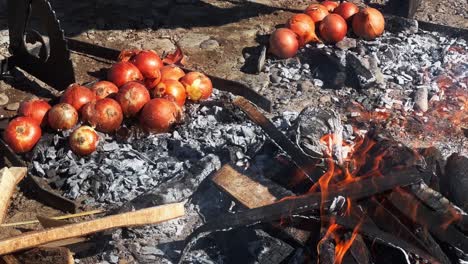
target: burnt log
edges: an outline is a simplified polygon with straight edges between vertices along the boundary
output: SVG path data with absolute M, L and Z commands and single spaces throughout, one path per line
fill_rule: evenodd
M 445 177 L 442 178 L 440 184 L 442 194 L 466 212 L 468 209 L 468 158 L 455 153 L 448 158 L 447 163 L 445 169 Z

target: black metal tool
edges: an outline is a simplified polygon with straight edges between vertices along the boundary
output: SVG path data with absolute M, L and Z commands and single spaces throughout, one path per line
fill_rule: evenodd
M 9 48 L 12 56 L 0 62 L 0 78 L 7 78 L 11 70 L 15 67 L 20 68 L 53 87 L 59 90 L 63 90 L 71 83 L 75 82 L 74 70 L 64 33 L 56 16 L 48 0 L 10 0 L 7 2 L 8 8 L 8 20 L 10 43 Z M 33 29 L 32 26 L 37 22 L 38 28 Z M 32 21 L 35 19 L 39 21 Z

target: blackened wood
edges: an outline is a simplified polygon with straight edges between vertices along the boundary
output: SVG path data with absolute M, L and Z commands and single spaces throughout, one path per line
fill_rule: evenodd
M 402 189 L 392 192 L 386 196 L 392 204 L 394 206 L 403 213 L 410 219 L 426 228 L 440 240 L 460 249 L 465 252 L 468 252 L 468 239 L 466 236 L 451 225 L 445 226 L 452 219 L 445 219 L 436 214 L 427 207 L 410 193 Z
M 319 264 L 334 264 L 335 262 L 335 246 L 333 242 L 333 239 L 327 238 L 329 239 L 322 240 L 320 241 L 318 247 L 317 245 L 318 253 Z
M 238 107 L 256 124 L 260 126 L 265 133 L 269 136 L 271 140 L 277 144 L 279 148 L 286 152 L 291 158 L 294 163 L 307 175 L 315 182 L 319 179 L 316 178 L 312 178 L 312 174 L 308 173 L 311 169 L 318 161 L 317 159 L 313 159 L 305 154 L 280 131 L 276 128 L 272 122 L 264 115 L 251 103 L 243 97 L 237 97 L 233 100 L 233 104 Z
M 355 260 L 358 264 L 369 264 L 371 261 L 371 256 L 366 244 L 364 240 L 360 234 L 358 234 L 352 244 L 349 250 Z
M 448 218 L 453 217 L 460 220 L 454 222 L 454 224 L 464 232 L 468 232 L 468 221 L 466 213 L 459 208 L 457 208 L 446 198 L 441 194 L 428 186 L 423 182 L 419 182 L 421 183 L 411 185 L 408 189 L 419 199 L 421 200 L 429 207 L 437 213 L 442 215 L 443 217 Z
M 450 260 L 443 250 L 442 250 L 440 246 L 430 233 L 429 233 L 427 229 L 422 228 L 417 228 L 414 233 L 421 241 L 423 241 L 426 246 L 428 252 L 432 254 L 435 257 L 439 259 L 442 263 L 447 264 L 451 264 Z
M 37 200 L 47 205 L 59 210 L 66 212 L 75 213 L 77 209 L 78 205 L 71 200 L 64 197 L 48 189 L 46 185 L 41 183 L 40 179 L 28 174 L 23 181 L 19 185 L 22 189 L 26 191 L 26 195 L 31 195 Z M 12 151 L 2 139 L 0 139 L 0 150 L 14 166 L 18 166 L 27 167 L 27 163 Z
M 235 214 L 227 214 L 219 216 L 217 219 L 202 226 L 193 233 L 198 233 L 242 226 L 250 225 L 262 222 L 269 222 L 280 219 L 282 217 L 305 212 L 319 209 L 322 202 L 325 207 L 330 205 L 336 197 L 343 196 L 354 200 L 364 198 L 402 186 L 408 185 L 420 180 L 419 171 L 414 168 L 409 168 L 404 171 L 394 171 L 382 177 L 360 177 L 342 186 L 330 186 L 327 199 L 323 201 L 321 199 L 322 193 L 312 193 L 280 201 L 274 204 L 252 209 L 247 211 Z
M 464 211 L 468 211 L 468 158 L 458 154 L 454 152 L 447 160 L 445 171 L 445 176 L 441 180 L 441 192 L 451 201 L 456 205 L 463 209 Z

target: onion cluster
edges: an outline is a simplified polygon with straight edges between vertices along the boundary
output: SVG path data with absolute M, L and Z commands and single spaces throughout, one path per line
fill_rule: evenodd
M 354 34 L 359 37 L 366 39 L 373 39 L 378 37 L 383 34 L 385 23 L 383 15 L 376 9 L 367 7 L 360 10 L 358 6 L 350 2 L 339 3 L 338 1 L 324 1 L 319 4 L 312 4 L 307 7 L 303 14 L 297 14 L 291 17 L 286 23 L 286 27 L 277 29 L 270 35 L 269 44 L 269 52 L 278 57 L 283 59 L 295 56 L 299 48 L 303 47 L 307 43 L 315 42 L 336 43 L 344 39 L 348 32 L 348 28 L 352 27 Z
M 49 129 L 54 131 L 73 130 L 69 137 L 70 149 L 76 154 L 82 156 L 90 154 L 97 150 L 99 139 L 98 132 L 107 133 L 114 133 L 123 125 L 124 118 L 135 119 L 146 131 L 158 133 L 168 131 L 176 124 L 182 121 L 183 109 L 187 99 L 195 102 L 208 99 L 214 90 L 211 80 L 204 74 L 200 72 L 192 72 L 186 73 L 179 67 L 174 65 L 184 58 L 179 48 L 174 54 L 170 54 L 162 60 L 156 52 L 151 50 L 122 50 L 118 61 L 107 71 L 107 80 L 101 80 L 88 87 L 78 84 L 70 84 L 62 95 L 58 104 L 51 106 L 47 101 L 40 99 L 33 99 L 22 103 L 18 112 L 19 116 L 12 120 L 8 125 L 3 135 L 4 139 L 13 151 L 20 153 L 30 152 L 42 136 L 42 129 Z

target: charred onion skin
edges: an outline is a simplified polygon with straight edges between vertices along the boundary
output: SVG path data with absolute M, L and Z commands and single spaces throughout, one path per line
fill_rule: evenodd
M 155 98 L 150 101 L 146 104 L 142 110 L 140 117 L 140 123 L 144 129 L 150 132 L 155 133 L 159 133 L 168 132 L 172 126 L 176 123 L 180 121 L 181 117 L 181 112 L 179 107 L 173 102 L 167 99 L 163 98 Z
M 295 56 L 299 48 L 299 38 L 296 33 L 289 29 L 281 28 L 274 31 L 271 35 L 269 41 L 270 45 L 269 52 L 280 58 L 284 59 L 289 58 Z
M 46 117 L 47 113 L 51 108 L 50 104 L 46 101 L 41 99 L 32 99 L 21 103 L 18 113 L 21 117 L 22 116 L 30 117 L 36 121 L 39 125 L 44 126 L 47 124 L 47 119 Z
M 352 26 L 353 30 L 356 35 L 365 39 L 370 40 L 374 39 L 382 35 L 384 31 L 385 27 L 385 21 L 384 17 L 381 12 L 374 8 L 365 8 L 355 15 L 354 16 L 352 22 Z
M 336 14 L 330 14 L 325 18 L 319 26 L 320 35 L 323 40 L 328 43 L 336 43 L 340 41 L 346 36 L 347 30 L 347 24 L 345 20 L 340 16 Z
M 61 98 L 60 102 L 69 104 L 75 108 L 78 111 L 87 103 L 96 99 L 96 95 L 94 91 L 84 86 L 82 86 L 78 84 L 71 84 L 65 91 Z
M 153 93 L 153 97 L 169 97 L 173 99 L 179 106 L 183 106 L 185 104 L 186 98 L 187 97 L 185 88 L 183 84 L 178 81 L 174 80 L 164 80 L 166 81 L 161 81 L 154 90 Z
M 343 18 L 348 22 L 349 22 L 352 20 L 353 16 L 359 12 L 359 8 L 353 3 L 347 2 L 342 2 L 336 9 L 335 7 L 334 13 L 339 15 Z
M 96 95 L 96 99 L 99 100 L 107 97 L 117 93 L 119 89 L 118 88 L 114 83 L 107 81 L 98 81 L 100 82 L 96 82 L 91 88 L 95 93 Z
M 143 80 L 143 76 L 137 67 L 131 63 L 126 61 L 122 61 L 114 64 L 109 70 L 107 74 L 107 79 L 118 87 L 120 87 L 125 84 L 132 81 L 141 81 Z
M 163 63 L 159 56 L 155 51 L 151 50 L 143 50 L 131 58 L 130 61 L 133 64 L 139 69 L 144 78 L 156 79 L 160 77 L 160 69 L 163 65 Z
M 100 100 L 88 103 L 83 107 L 81 112 L 83 121 L 88 123 L 98 131 L 102 132 L 109 133 L 116 131 L 121 126 L 123 119 L 123 115 L 121 107 L 118 102 L 109 98 L 105 98 Z
M 52 107 L 49 111 L 47 116 L 48 118 L 48 123 L 51 128 L 55 130 L 67 130 L 73 128 L 77 124 L 78 120 L 78 113 L 75 108 L 71 105 L 66 103 L 61 103 Z
M 187 96 L 190 100 L 195 101 L 204 100 L 208 99 L 211 95 L 213 91 L 213 86 L 211 80 L 204 74 L 200 72 L 190 72 L 180 79 L 180 82 L 184 85 Z
M 129 82 L 122 86 L 116 96 L 116 100 L 120 105 L 123 113 L 125 117 L 132 117 L 138 114 L 138 113 L 149 100 L 150 102 L 150 95 L 148 91 L 144 85 L 138 82 Z
M 306 8 L 305 13 L 306 14 L 315 22 L 313 23 L 317 23 L 321 21 L 329 14 L 328 9 L 328 8 L 320 4 L 311 4 Z
M 42 133 L 41 129 L 39 125 L 36 120 L 30 117 L 17 117 L 10 122 L 4 132 L 3 137 L 4 140 L 15 153 L 23 153 L 31 151 L 41 137 Z
M 72 132 L 69 138 L 69 144 L 72 151 L 76 154 L 80 156 L 84 156 L 88 155 L 92 153 L 96 150 L 99 141 L 99 137 L 95 130 L 91 127 L 87 126 L 81 126 Z
M 313 20 L 308 15 L 304 14 L 296 14 L 289 19 L 287 23 L 287 27 L 295 33 L 296 33 L 299 38 L 299 45 L 302 46 L 308 43 L 313 42 L 320 42 L 315 32 L 315 24 Z

